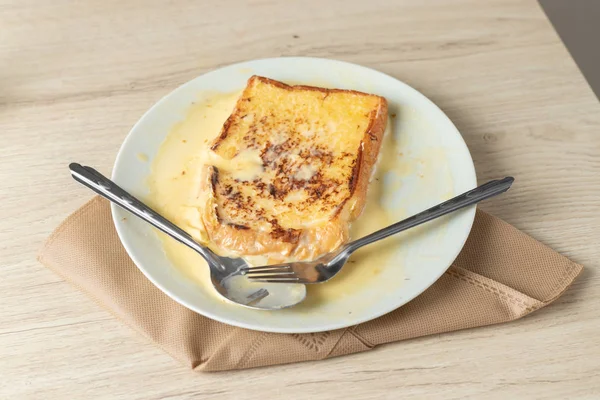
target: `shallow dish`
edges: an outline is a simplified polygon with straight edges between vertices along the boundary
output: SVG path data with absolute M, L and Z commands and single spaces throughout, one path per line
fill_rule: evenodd
M 144 198 L 148 191 L 145 182 L 150 172 L 152 160 L 173 125 L 184 119 L 191 104 L 197 102 L 202 93 L 226 93 L 241 90 L 250 76 L 255 74 L 290 83 L 350 89 L 381 95 L 388 99 L 393 150 L 402 161 L 401 167 L 385 174 L 381 202 L 383 208 L 398 220 L 476 186 L 476 176 L 471 156 L 459 132 L 442 111 L 418 91 L 387 75 L 361 66 L 333 60 L 309 58 L 276 58 L 245 62 L 218 69 L 184 84 L 159 101 L 134 126 L 121 147 L 113 171 L 112 179 L 135 195 Z M 424 291 L 444 273 L 461 250 L 470 231 L 475 213 L 475 206 L 386 240 L 383 244 L 391 254 L 382 264 L 349 273 L 362 274 L 360 287 L 354 286 L 325 301 L 314 297 L 301 305 L 285 310 L 268 312 L 248 309 L 230 304 L 216 296 L 207 286 L 199 285 L 185 276 L 166 257 L 159 239 L 151 227 L 134 218 L 125 218 L 128 213 L 112 205 L 113 219 L 119 236 L 126 250 L 139 269 L 159 288 L 177 302 L 203 315 L 228 324 L 261 331 L 295 333 L 316 332 L 347 327 L 376 318 L 403 305 Z

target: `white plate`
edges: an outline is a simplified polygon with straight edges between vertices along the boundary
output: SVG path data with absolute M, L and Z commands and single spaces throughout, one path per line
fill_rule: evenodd
M 414 214 L 444 199 L 476 187 L 476 176 L 471 156 L 459 132 L 442 111 L 418 91 L 387 75 L 361 66 L 333 60 L 309 58 L 277 58 L 251 61 L 225 67 L 203 75 L 179 87 L 154 105 L 135 125 L 124 142 L 117 157 L 112 178 L 126 189 L 142 198 L 148 191 L 144 183 L 150 171 L 151 162 L 163 140 L 175 123 L 183 119 L 191 103 L 197 99 L 198 93 L 210 91 L 229 92 L 242 89 L 250 75 L 256 74 L 287 82 L 313 84 L 378 94 L 387 98 L 391 113 L 398 113 L 391 121 L 400 151 L 411 167 L 395 176 L 400 181 L 385 183 L 389 193 L 383 205 L 391 211 L 403 210 L 404 215 Z M 400 307 L 424 291 L 444 273 L 463 247 L 471 228 L 475 213 L 474 206 L 405 233 L 395 239 L 394 256 L 386 265 L 378 266 L 380 273 L 369 279 L 364 288 L 313 307 L 294 307 L 290 309 L 270 312 L 246 309 L 226 302 L 189 280 L 172 265 L 166 257 L 156 234 L 148 225 L 134 218 L 123 219 L 128 213 L 112 205 L 113 220 L 122 243 L 135 264 L 155 285 L 172 298 L 188 308 L 213 319 L 232 325 L 263 331 L 293 333 L 316 332 L 346 327 L 373 319 Z M 140 153 L 146 154 L 151 161 L 144 163 L 137 158 Z

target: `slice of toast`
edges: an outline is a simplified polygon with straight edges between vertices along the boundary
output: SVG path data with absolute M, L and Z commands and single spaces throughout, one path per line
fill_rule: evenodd
M 360 215 L 364 206 L 368 184 L 381 144 L 387 121 L 387 101 L 382 97 L 353 91 L 301 86 L 291 86 L 267 78 L 253 76 L 249 80 L 231 115 L 224 124 L 220 134 L 211 145 L 209 163 L 205 168 L 204 189 L 209 195 L 202 217 L 210 241 L 224 252 L 239 255 L 266 255 L 270 261 L 313 259 L 336 248 L 348 240 L 349 224 Z

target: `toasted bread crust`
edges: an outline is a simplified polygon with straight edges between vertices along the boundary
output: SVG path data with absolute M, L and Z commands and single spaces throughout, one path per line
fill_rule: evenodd
M 356 197 L 357 201 L 353 209 L 350 222 L 359 217 L 363 210 L 365 205 L 368 186 L 373 168 L 377 160 L 387 123 L 388 113 L 387 101 L 382 97 L 383 101 L 379 110 L 373 110 L 370 120 L 370 124 L 366 131 L 359 150 L 359 160 L 357 170 L 353 176 L 357 181 L 353 186 L 352 194 Z
M 228 191 L 222 185 L 218 168 L 209 165 L 205 172 L 205 187 L 212 195 L 203 214 L 203 221 L 210 239 L 218 247 L 240 255 L 269 255 L 271 260 L 276 261 L 290 257 L 301 260 L 313 258 L 338 247 L 348 240 L 349 223 L 360 215 L 365 205 L 367 188 L 373 167 L 376 162 L 387 121 L 387 102 L 384 98 L 359 92 L 339 89 L 328 89 L 302 85 L 292 86 L 267 78 L 253 76 L 248 80 L 248 85 L 238 100 L 233 112 L 224 124 L 220 134 L 212 143 L 211 150 L 218 151 L 230 134 L 232 125 L 245 116 L 240 114 L 246 102 L 253 100 L 248 95 L 253 85 L 258 82 L 275 86 L 290 92 L 307 90 L 324 93 L 323 101 L 332 93 L 341 93 L 378 98 L 377 107 L 371 110 L 368 117 L 368 124 L 354 157 L 351 174 L 348 180 L 349 193 L 341 202 L 329 206 L 336 211 L 327 222 L 318 226 L 300 229 L 286 228 L 280 225 L 276 219 L 266 220 L 272 227 L 268 230 L 253 229 L 246 225 L 230 222 L 221 217 L 218 203 L 235 199 L 224 199 Z M 319 188 L 327 182 L 318 182 L 318 173 L 313 190 L 307 192 L 318 198 L 321 193 Z M 268 190 L 273 197 L 278 197 L 275 189 L 277 185 L 269 185 Z M 262 156 L 266 166 L 270 161 L 263 152 Z M 239 207 L 250 207 L 251 203 L 239 203 Z M 290 185 L 277 187 L 284 191 Z

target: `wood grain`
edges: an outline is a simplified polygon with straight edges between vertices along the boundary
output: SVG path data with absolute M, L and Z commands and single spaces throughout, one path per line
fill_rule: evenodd
M 600 277 L 600 106 L 536 3 L 522 0 L 330 1 L 305 0 L 284 2 L 271 0 L 195 2 L 141 1 L 4 0 L 0 5 L 0 121 L 2 144 L 0 165 L 0 398 L 28 399 L 81 398 L 133 399 L 250 398 L 429 398 L 462 399 L 488 398 L 591 399 L 600 396 Z M 436 102 L 458 126 L 472 153 L 480 181 L 511 174 L 518 178 L 511 193 L 481 206 L 587 267 L 581 279 L 554 305 L 514 323 L 418 339 L 387 346 L 371 352 L 326 361 L 219 374 L 195 374 L 137 336 L 35 260 L 36 250 L 57 224 L 91 195 L 71 181 L 66 167 L 69 161 L 84 161 L 108 174 L 121 141 L 142 113 L 171 89 L 213 68 L 241 60 L 286 55 L 299 55 L 335 58 L 373 67 L 411 84 Z

